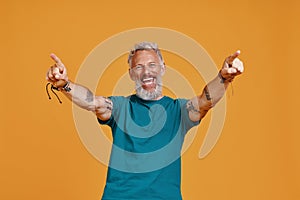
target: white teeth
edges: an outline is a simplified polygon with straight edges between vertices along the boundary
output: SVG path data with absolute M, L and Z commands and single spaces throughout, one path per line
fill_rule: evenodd
M 154 82 L 154 78 L 146 78 L 142 80 L 143 84 L 148 85 L 152 84 Z
M 144 81 L 142 82 L 146 82 L 153 81 L 153 78 L 147 78 L 142 80 Z

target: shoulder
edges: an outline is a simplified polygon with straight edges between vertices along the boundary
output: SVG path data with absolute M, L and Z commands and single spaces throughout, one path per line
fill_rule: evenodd
M 177 103 L 182 107 L 182 106 L 186 106 L 189 100 L 190 99 L 182 98 L 177 98 L 172 100 Z
M 131 99 L 132 95 L 126 97 L 124 96 L 109 96 L 108 98 L 112 100 L 112 101 L 116 103 L 120 102 L 129 101 Z
M 171 109 L 176 109 L 174 108 L 181 109 L 186 108 L 187 102 L 190 100 L 183 98 L 173 98 L 168 96 L 164 96 L 161 102 L 162 105 Z
M 127 96 L 109 96 L 108 98 L 112 101 L 114 109 L 117 110 L 119 110 L 119 108 L 123 108 L 127 106 L 133 102 L 135 101 L 135 99 L 134 95 L 131 95 Z

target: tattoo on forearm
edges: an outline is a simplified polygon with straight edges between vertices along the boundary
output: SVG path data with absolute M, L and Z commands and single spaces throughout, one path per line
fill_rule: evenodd
M 191 100 L 187 102 L 187 107 L 186 105 L 187 110 L 193 112 L 200 113 L 200 110 L 196 108 L 195 108 Z
M 94 96 L 92 92 L 89 90 L 87 90 L 86 99 L 84 99 L 88 102 L 92 102 L 94 100 Z
M 209 101 L 213 100 L 212 99 L 209 92 L 207 88 L 207 85 L 204 89 L 204 92 L 207 100 Z

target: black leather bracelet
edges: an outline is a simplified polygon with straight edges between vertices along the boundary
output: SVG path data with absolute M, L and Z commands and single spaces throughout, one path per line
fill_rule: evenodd
M 67 92 L 70 92 L 71 90 L 70 86 L 69 88 L 70 81 L 66 81 L 68 82 L 61 88 Z
M 71 91 L 71 88 L 69 86 L 70 82 L 68 80 L 67 83 L 62 87 L 57 87 L 53 85 L 52 84 L 51 88 L 57 91 L 65 90 L 67 92 Z

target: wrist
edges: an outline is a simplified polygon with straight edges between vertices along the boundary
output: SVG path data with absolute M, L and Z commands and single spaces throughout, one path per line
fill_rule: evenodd
M 71 91 L 70 85 L 70 81 L 67 81 L 64 86 L 60 88 L 60 91 L 64 91 L 69 92 Z
M 229 83 L 233 81 L 234 77 L 227 77 L 227 78 L 222 75 L 222 69 L 221 69 L 218 74 L 219 79 L 220 77 L 220 82 L 223 83 Z
M 71 90 L 70 86 L 68 85 L 70 85 L 70 81 L 66 80 L 68 81 L 61 82 L 63 80 L 60 80 L 60 86 L 57 86 L 58 84 L 53 85 L 53 89 L 57 90 L 58 91 L 63 91 L 70 92 Z

